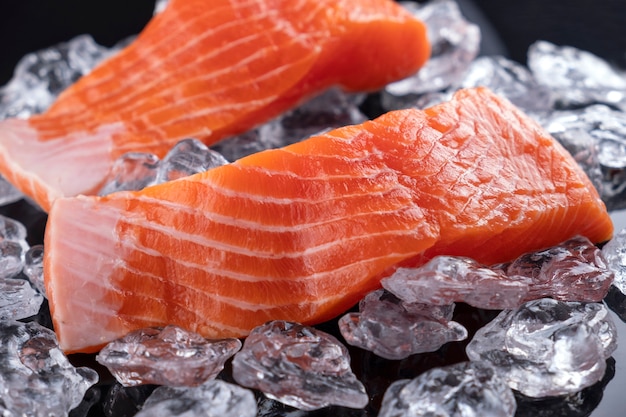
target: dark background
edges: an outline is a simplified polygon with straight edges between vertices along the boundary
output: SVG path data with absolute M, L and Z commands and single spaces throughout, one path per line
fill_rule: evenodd
M 509 57 L 524 63 L 528 46 L 537 39 L 544 39 L 560 45 L 572 45 L 590 51 L 626 69 L 626 0 L 473 0 L 460 0 L 469 16 L 476 19 L 486 18 L 502 42 Z M 35 51 L 84 33 L 91 33 L 98 43 L 109 46 L 126 37 L 139 32 L 151 16 L 154 0 L 113 0 L 101 1 L 67 0 L 3 0 L 0 6 L 0 85 L 4 85 L 10 77 L 19 58 L 28 52 Z M 485 53 L 502 50 L 487 47 Z M 469 10 L 476 8 L 479 12 L 473 13 Z

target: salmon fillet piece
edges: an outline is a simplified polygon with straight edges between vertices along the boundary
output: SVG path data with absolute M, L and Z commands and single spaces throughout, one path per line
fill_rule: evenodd
M 210 338 L 239 337 L 268 320 L 281 319 L 313 324 L 330 319 L 350 308 L 369 291 L 379 288 L 380 280 L 400 265 L 417 265 L 437 254 L 465 255 L 487 264 L 508 261 L 523 253 L 557 244 L 578 234 L 598 243 L 610 239 L 613 229 L 611 220 L 594 187 L 570 155 L 546 132 L 507 101 L 482 88 L 459 91 L 451 101 L 422 111 L 415 109 L 396 111 L 356 126 L 343 127 L 284 148 L 262 152 L 206 172 L 133 192 L 121 192 L 102 197 L 58 198 L 50 213 L 45 236 L 44 277 L 55 329 L 62 349 L 69 352 L 90 352 L 134 329 L 174 323 Z
M 192 137 L 210 144 L 228 136 L 246 131 L 331 86 L 338 85 L 350 91 L 376 90 L 388 83 L 415 73 L 428 58 L 430 52 L 425 26 L 392 0 L 171 0 L 166 9 L 154 17 L 134 42 L 118 54 L 103 63 L 64 92 L 47 112 L 27 120 L 11 119 L 0 123 L 0 174 L 47 211 L 57 197 L 97 193 L 116 158 L 127 152 L 150 152 L 162 157 L 179 140 Z

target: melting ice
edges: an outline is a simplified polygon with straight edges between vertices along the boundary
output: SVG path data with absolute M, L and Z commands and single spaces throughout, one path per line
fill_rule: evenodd
M 191 417 L 195 416 L 214 417 L 254 417 L 258 414 L 255 397 L 251 391 L 236 385 L 219 380 L 211 380 L 199 386 L 190 388 L 174 387 L 159 387 L 151 394 L 135 417 L 173 417 L 178 416 Z
M 467 336 L 467 330 L 459 323 L 452 321 L 454 305 L 439 306 L 417 303 L 404 303 L 393 295 L 383 290 L 378 290 L 367 295 L 359 304 L 359 313 L 347 313 L 339 321 L 340 331 L 348 343 L 373 352 L 379 356 L 389 359 L 403 359 L 413 354 L 435 351 L 448 342 L 464 340 Z
M 440 368 L 434 368 L 411 380 L 400 380 L 393 383 L 385 393 L 378 417 L 442 416 L 483 417 L 513 417 L 516 409 L 516 403 L 513 393 L 499 376 L 495 369 L 486 362 L 476 361 L 474 362 L 464 362 Z
M 303 410 L 313 410 L 332 405 L 338 405 L 354 408 L 364 408 L 369 400 L 364 387 L 352 372 L 350 366 L 350 357 L 346 348 L 334 337 L 317 329 L 286 321 L 273 321 L 254 329 L 246 339 L 241 351 L 236 354 L 233 361 L 233 377 L 239 384 L 260 390 L 268 397 Z
M 422 267 L 414 268 L 400 268 L 389 277 L 382 280 L 383 287 L 407 303 L 426 303 L 438 305 L 444 305 L 456 302 L 463 302 L 484 309 L 508 309 L 517 307 L 521 302 L 544 297 L 550 297 L 567 301 L 600 301 L 605 297 L 614 278 L 614 273 L 608 266 L 600 250 L 586 238 L 575 237 L 559 245 L 543 250 L 524 254 L 509 264 L 505 265 L 484 266 L 469 258 L 446 256 L 437 256 Z
M 112 342 L 105 346 L 96 357 L 97 361 L 107 368 L 123 386 L 133 386 L 143 384 L 152 384 L 170 386 L 196 386 L 216 377 L 223 368 L 225 362 L 240 349 L 241 343 L 238 339 L 208 340 L 195 333 L 187 331 L 179 327 L 170 325 L 163 328 L 147 328 L 132 332 L 120 339 Z
M 606 370 L 606 361 L 616 348 L 616 329 L 605 306 L 599 303 L 563 302 L 547 298 L 528 302 L 515 310 L 504 310 L 492 321 L 478 331 L 466 348 L 468 357 L 474 361 L 482 360 L 490 362 L 507 382 L 510 387 L 529 397 L 541 397 L 565 395 L 576 392 L 601 380 Z
M 98 375 L 94 370 L 82 367 L 76 368 L 71 365 L 58 346 L 55 334 L 50 330 L 34 322 L 24 323 L 8 320 L 0 320 L 0 411 L 2 415 L 47 417 L 67 415 L 69 411 L 79 405 L 87 389 L 98 381 Z

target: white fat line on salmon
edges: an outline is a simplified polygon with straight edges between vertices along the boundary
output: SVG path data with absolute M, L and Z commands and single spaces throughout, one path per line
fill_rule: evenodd
M 162 207 L 175 213 L 181 213 L 204 219 L 216 224 L 263 232 L 278 233 L 302 233 L 309 229 L 341 222 L 370 217 L 388 215 L 392 217 L 401 216 L 409 212 L 415 217 L 420 218 L 424 217 L 423 209 L 413 204 L 398 204 L 395 208 L 387 210 L 367 211 L 352 213 L 345 213 L 340 216 L 335 216 L 319 221 L 289 225 L 271 225 L 237 217 L 220 214 L 213 211 L 203 210 L 171 201 L 148 197 L 140 194 L 131 197 L 131 199 L 156 207 Z M 383 198 L 387 197 L 396 189 L 383 192 L 369 193 L 369 195 L 378 195 Z M 294 199 L 286 199 L 278 202 L 274 201 L 272 203 L 288 205 L 293 204 Z M 319 202 L 332 202 L 339 199 L 327 199 Z M 352 195 L 348 197 L 358 198 L 362 195 Z M 403 228 L 406 228 L 406 224 L 402 224 Z M 268 202 L 260 200 L 264 203 Z
M 216 267 L 212 267 L 206 263 L 200 264 L 182 260 L 177 258 L 165 257 L 172 262 L 187 268 L 198 270 L 210 275 L 218 277 L 223 277 L 243 282 L 261 283 L 266 282 L 285 282 L 312 281 L 319 280 L 332 275 L 341 275 L 343 272 L 352 270 L 359 266 L 370 263 L 375 263 L 384 259 L 396 259 L 395 263 L 399 262 L 422 253 L 423 251 L 409 251 L 405 252 L 400 252 L 386 253 L 376 257 L 372 257 L 355 261 L 336 268 L 301 276 L 289 277 L 284 277 L 272 275 L 266 276 L 243 274 L 236 270 L 226 269 L 229 266 L 222 263 L 216 263 Z M 137 251 L 150 256 L 154 256 L 155 249 L 133 242 L 122 241 L 120 244 L 122 251 Z M 133 269 L 128 265 L 124 259 L 120 259 L 118 267 L 123 264 L 123 267 L 130 270 Z M 159 258 L 164 256 L 160 252 L 156 251 Z

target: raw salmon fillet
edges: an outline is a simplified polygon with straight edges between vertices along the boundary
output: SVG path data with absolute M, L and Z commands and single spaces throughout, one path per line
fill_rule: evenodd
M 392 0 L 171 0 L 166 9 L 152 20 L 133 43 L 65 91 L 47 112 L 26 120 L 12 119 L 0 123 L 0 174 L 47 211 L 57 197 L 96 193 L 101 186 L 114 160 L 126 152 L 150 152 L 162 157 L 178 140 L 195 137 L 209 144 L 230 135 L 245 131 L 333 85 L 338 85 L 347 90 L 376 90 L 388 83 L 415 73 L 428 58 L 430 52 L 425 26 Z
M 58 198 L 50 212 L 45 237 L 44 274 L 54 325 L 62 348 L 69 352 L 92 351 L 134 329 L 175 323 L 210 338 L 245 336 L 253 327 L 275 318 L 315 324 L 336 316 L 354 305 L 363 295 L 379 286 L 380 279 L 399 265 L 419 264 L 439 253 L 470 256 L 487 264 L 507 261 L 523 253 L 557 244 L 577 234 L 596 242 L 608 241 L 613 231 L 612 222 L 595 189 L 570 155 L 546 132 L 507 101 L 484 89 L 461 90 L 451 101 L 422 111 L 414 109 L 392 112 L 360 125 L 340 128 L 284 148 L 262 152 L 200 174 L 133 192 L 122 192 L 103 197 Z

